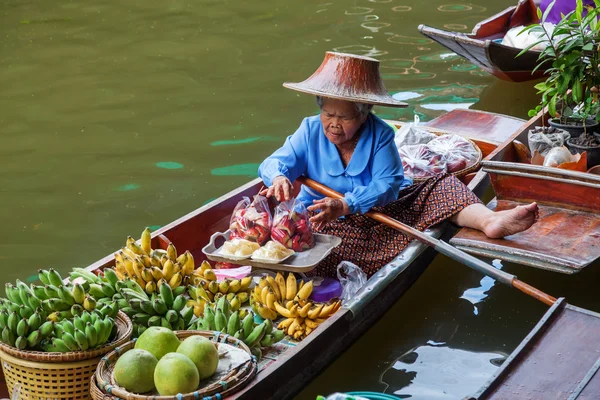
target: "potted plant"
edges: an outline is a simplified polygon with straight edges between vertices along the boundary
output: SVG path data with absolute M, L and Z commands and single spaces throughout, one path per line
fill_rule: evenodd
M 584 7 L 581 0 L 577 0 L 575 10 L 564 16 L 551 32 L 543 25 L 554 3 L 547 8 L 544 14 L 538 9 L 539 23 L 528 26 L 522 32 L 530 31 L 540 35 L 540 40 L 523 50 L 520 54 L 524 53 L 532 47 L 540 43 L 546 43 L 547 47 L 541 52 L 536 69 L 544 65 L 551 63 L 546 80 L 534 86 L 541 95 L 541 104 L 533 112 L 547 106 L 549 114 L 554 118 L 548 121 L 550 125 L 567 130 L 572 137 L 565 142 L 570 150 L 579 153 L 586 151 L 589 167 L 600 163 L 600 135 L 592 133 L 598 125 L 600 106 L 598 95 L 600 84 L 600 55 L 599 51 L 600 39 L 600 0 L 594 0 L 596 7 Z

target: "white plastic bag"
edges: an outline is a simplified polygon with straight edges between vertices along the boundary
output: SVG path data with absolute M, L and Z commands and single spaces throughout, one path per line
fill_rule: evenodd
M 367 275 L 361 268 L 350 262 L 346 261 L 342 261 L 337 267 L 337 277 L 343 289 L 341 297 L 343 305 L 352 299 L 357 292 L 362 288 L 367 281 Z
M 437 136 L 429 132 L 418 127 L 420 120 L 417 114 L 414 118 L 414 123 L 404 125 L 395 133 L 395 137 L 394 141 L 397 148 L 399 148 L 405 145 L 421 144 L 425 144 L 437 137 Z
M 326 397 L 319 396 L 316 400 L 368 400 L 367 398 L 360 396 L 350 395 L 342 393 L 334 393 Z
M 552 148 L 563 146 L 566 141 L 570 138 L 570 134 L 568 132 L 561 129 L 557 129 L 553 127 L 546 128 L 544 132 L 539 126 L 528 132 L 528 142 L 530 150 L 532 154 L 536 151 L 545 157 Z

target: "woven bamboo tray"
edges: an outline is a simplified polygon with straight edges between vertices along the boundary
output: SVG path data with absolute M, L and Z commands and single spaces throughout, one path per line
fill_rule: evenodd
M 100 358 L 90 359 L 82 361 L 59 363 L 46 363 L 24 360 L 6 353 L 0 350 L 0 357 L 7 387 L 12 399 L 27 400 L 45 400 L 49 399 L 72 400 L 78 400 L 89 399 L 90 379 L 93 376 Z M 15 397 L 12 391 L 16 390 L 19 395 Z
M 122 400 L 116 397 L 115 397 L 103 392 L 99 387 L 97 383 L 95 374 L 93 374 L 90 380 L 90 395 L 93 400 Z
M 477 152 L 477 158 L 476 162 L 469 166 L 458 171 L 450 173 L 458 178 L 462 177 L 466 175 L 479 169 L 483 155 L 480 149 L 474 141 L 470 139 L 465 137 L 460 138 L 467 140 L 474 148 Z M 419 178 L 412 178 L 413 183 L 421 183 L 432 177 L 430 175 L 429 177 Z M 439 136 L 443 135 L 435 132 L 430 132 Z
M 65 352 L 64 353 L 20 350 L 4 343 L 0 342 L 0 349 L 5 353 L 21 359 L 46 363 L 61 363 L 88 360 L 99 357 L 108 353 L 117 347 L 131 340 L 133 326 L 127 315 L 120 310 L 115 319 L 115 323 L 117 327 L 116 339 L 99 348 L 87 351 Z
M 256 357 L 252 356 L 249 348 L 241 341 L 223 333 L 210 331 L 176 331 L 175 333 L 180 340 L 195 335 L 206 337 L 216 344 L 223 343 L 240 348 L 251 355 L 251 359 L 240 366 L 232 370 L 220 381 L 201 388 L 194 392 L 174 396 L 144 395 L 132 393 L 117 385 L 112 376 L 114 366 L 119 356 L 134 347 L 135 340 L 130 341 L 102 358 L 95 373 L 96 382 L 102 393 L 114 396 L 124 400 L 192 400 L 210 398 L 221 399 L 243 388 L 256 375 L 258 367 Z M 100 399 L 107 400 L 111 397 L 96 397 Z

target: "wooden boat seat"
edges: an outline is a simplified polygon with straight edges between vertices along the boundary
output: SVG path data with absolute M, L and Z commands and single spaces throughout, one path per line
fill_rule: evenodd
M 450 242 L 458 248 L 474 254 L 501 259 L 535 267 L 569 274 L 578 272 L 600 256 L 600 177 L 584 173 L 524 164 L 484 161 L 482 170 L 490 174 L 491 181 L 497 197 L 488 204 L 488 208 L 496 211 L 511 209 L 519 205 L 537 201 L 540 209 L 539 220 L 531 228 L 523 232 L 500 239 L 490 239 L 481 232 L 473 229 L 462 229 Z

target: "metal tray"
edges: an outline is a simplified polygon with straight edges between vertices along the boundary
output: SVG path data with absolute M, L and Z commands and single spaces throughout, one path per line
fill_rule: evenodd
M 289 258 L 280 263 L 270 263 L 262 262 L 250 259 L 240 260 L 234 260 L 226 256 L 219 253 L 219 251 L 225 241 L 229 239 L 230 231 L 223 232 L 225 233 L 218 232 L 212 235 L 209 244 L 205 246 L 202 250 L 209 260 L 214 261 L 243 265 L 247 265 L 258 268 L 303 273 L 313 270 L 317 265 L 321 261 L 336 247 L 340 245 L 342 240 L 336 236 L 314 233 L 315 245 L 312 249 L 296 253 Z M 220 237 L 224 240 L 218 246 L 216 242 Z

